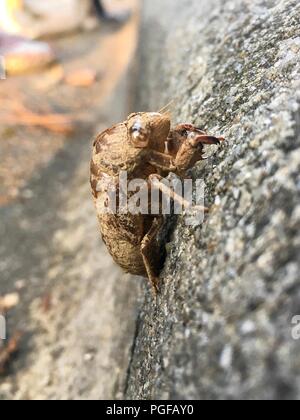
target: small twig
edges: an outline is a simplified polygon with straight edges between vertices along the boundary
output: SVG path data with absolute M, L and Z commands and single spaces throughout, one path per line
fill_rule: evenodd
M 0 349 L 0 374 L 4 373 L 7 366 L 14 354 L 18 351 L 19 347 L 19 345 L 22 335 L 22 333 L 18 332 L 16 332 L 13 336 L 8 342 L 6 346 L 2 349 Z
M 69 115 L 63 114 L 51 113 L 42 114 L 36 113 L 27 108 L 22 102 L 9 98 L 5 98 L 2 102 L 2 114 L 0 117 L 0 123 L 10 125 L 33 126 L 37 126 L 42 127 L 55 132 L 63 134 L 70 134 L 75 130 L 74 123 L 74 119 Z

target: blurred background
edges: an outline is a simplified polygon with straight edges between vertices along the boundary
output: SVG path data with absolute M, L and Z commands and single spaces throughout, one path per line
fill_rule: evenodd
M 4 314 L 7 324 L 7 339 L 0 342 L 0 399 L 77 398 L 108 398 L 116 395 L 123 379 L 118 376 L 127 355 L 127 340 L 120 352 L 120 340 L 132 332 L 130 326 L 121 324 L 127 313 L 134 323 L 134 295 L 137 285 L 128 276 L 120 283 L 121 272 L 112 262 L 101 243 L 89 187 L 89 163 L 93 136 L 114 122 L 124 119 L 130 107 L 128 96 L 133 69 L 131 65 L 136 46 L 138 26 L 138 2 L 134 0 L 64 0 L 45 2 L 34 0 L 0 0 L 0 55 L 1 59 L 0 102 L 0 237 L 0 313 Z M 116 302 L 114 288 L 124 289 L 124 302 Z

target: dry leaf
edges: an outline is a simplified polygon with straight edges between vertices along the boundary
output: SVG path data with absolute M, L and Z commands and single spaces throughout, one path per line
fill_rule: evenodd
M 76 87 L 88 87 L 94 84 L 96 80 L 97 76 L 97 74 L 94 70 L 86 68 L 87 69 L 83 69 L 75 70 L 71 72 L 65 76 L 65 82 L 69 85 Z

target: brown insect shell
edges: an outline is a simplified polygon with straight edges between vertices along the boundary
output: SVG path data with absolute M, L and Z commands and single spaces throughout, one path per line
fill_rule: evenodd
M 149 168 L 147 165 L 147 157 L 151 150 L 155 150 L 160 152 L 164 151 L 171 124 L 169 116 L 164 114 L 154 113 L 139 113 L 130 115 L 126 121 L 106 130 L 97 137 L 94 143 L 94 147 L 93 160 L 91 170 L 93 176 L 99 177 L 101 172 L 112 177 L 117 177 L 121 171 L 127 171 L 128 179 L 139 178 L 144 179 L 148 177 L 150 173 L 156 173 L 155 167 L 149 174 Z

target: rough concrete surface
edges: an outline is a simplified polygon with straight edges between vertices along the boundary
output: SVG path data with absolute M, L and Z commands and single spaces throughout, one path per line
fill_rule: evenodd
M 300 199 L 300 121 L 299 116 L 300 78 L 300 3 L 296 0 L 269 1 L 265 0 L 210 0 L 144 0 L 140 55 L 140 80 L 138 90 L 139 109 L 156 110 L 173 99 L 173 122 L 192 122 L 215 134 L 224 134 L 226 141 L 216 154 L 193 169 L 193 176 L 206 180 L 206 202 L 212 209 L 204 224 L 195 228 L 186 227 L 183 218 L 179 218 L 169 244 L 167 261 L 161 277 L 163 285 L 162 292 L 156 303 L 148 292 L 139 314 L 125 394 L 127 398 L 148 399 L 158 398 L 187 399 L 275 399 L 300 398 L 300 342 L 292 339 L 292 317 L 300 312 Z

